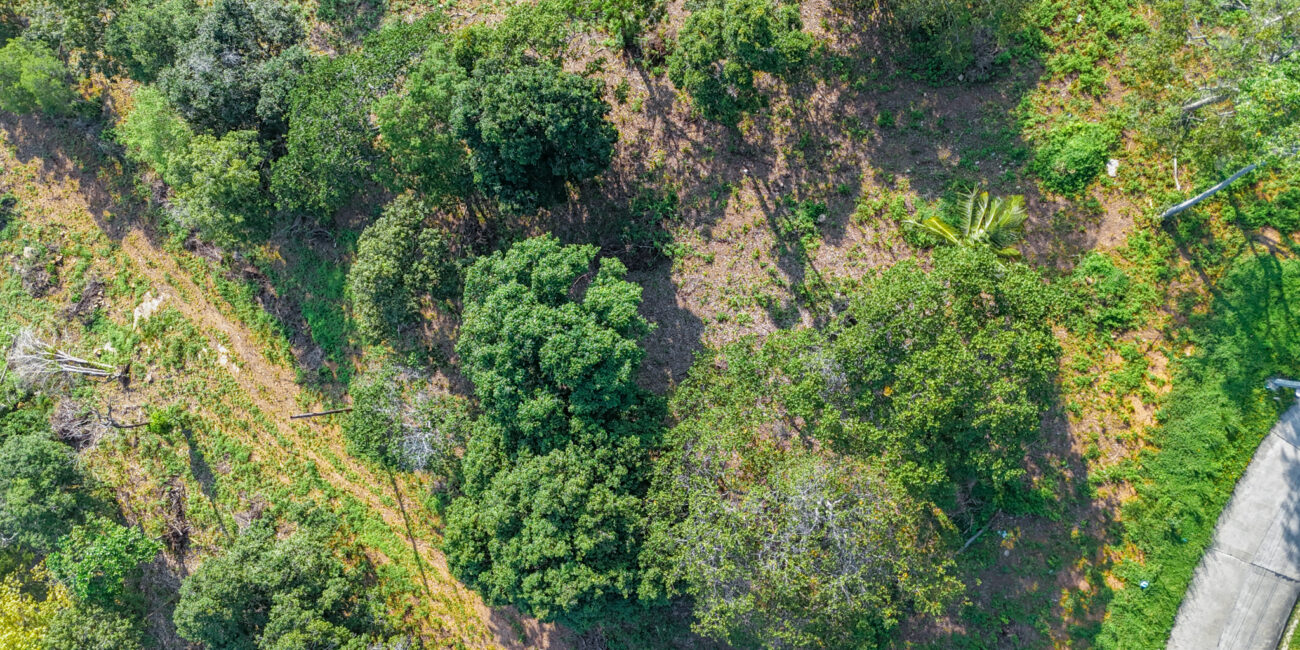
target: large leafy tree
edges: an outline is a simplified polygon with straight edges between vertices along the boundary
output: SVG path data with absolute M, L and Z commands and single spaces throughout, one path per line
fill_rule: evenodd
M 21 15 L 26 19 L 27 25 L 23 33 L 25 38 L 41 41 L 56 51 L 61 60 L 75 67 L 79 72 L 86 73 L 101 67 L 105 31 L 105 17 L 123 9 L 121 0 L 28 0 L 19 4 Z
M 706 118 L 730 124 L 735 123 L 745 113 L 763 106 L 763 98 L 754 84 L 754 73 L 784 74 L 804 62 L 812 43 L 811 37 L 804 32 L 797 7 L 777 3 L 772 0 L 741 0 L 733 2 L 712 2 L 689 16 L 678 34 L 678 42 L 668 61 L 670 79 L 683 91 L 690 95 L 695 105 Z
M 121 608 L 106 608 L 91 603 L 75 601 L 60 609 L 50 622 L 39 647 L 43 650 L 62 650 L 75 647 L 79 650 L 141 650 L 152 646 L 146 642 L 142 614 L 128 610 L 124 613 Z
M 62 613 L 72 609 L 73 604 L 65 589 L 56 584 L 49 584 L 42 600 L 36 597 L 26 579 L 21 581 L 19 572 L 11 572 L 0 579 L 0 644 L 7 648 L 26 650 L 48 647 L 49 629 L 53 621 Z
M 643 520 L 646 450 L 659 425 L 656 404 L 633 381 L 644 355 L 637 341 L 650 327 L 637 312 L 641 288 L 624 280 L 625 267 L 613 258 L 602 259 L 593 274 L 594 246 L 563 246 L 549 235 L 520 242 L 506 252 L 479 259 L 468 271 L 465 289 L 465 314 L 457 350 L 483 410 L 465 454 L 463 495 L 454 501 L 448 514 L 445 548 L 452 572 L 493 603 L 515 605 L 546 620 L 561 620 L 582 629 L 628 602 L 639 580 L 638 556 Z
M 132 78 L 142 82 L 152 82 L 160 72 L 173 64 L 181 47 L 195 37 L 200 11 L 194 0 L 147 0 L 127 3 L 107 25 L 104 47 L 106 54 Z
M 894 474 L 910 486 L 954 486 L 1000 501 L 1023 479 L 1023 445 L 1036 436 L 1042 415 L 1052 402 L 1059 349 L 1052 331 L 1052 298 L 1040 276 L 1024 265 L 1000 263 L 990 250 L 979 248 L 945 248 L 936 251 L 933 271 L 926 272 L 909 260 L 890 268 L 856 294 L 845 313 L 826 331 L 827 340 L 796 359 L 806 407 L 821 414 L 819 437 L 847 453 L 888 457 Z
M 70 71 L 46 46 L 39 42 L 19 38 L 10 40 L 0 51 L 0 109 L 16 113 L 28 113 L 38 111 L 58 115 L 69 112 L 76 96 L 70 85 Z
M 195 134 L 160 92 L 152 87 L 145 87 L 136 93 L 134 106 L 117 130 L 117 138 L 126 147 L 129 158 L 151 166 L 172 189 L 169 216 L 180 226 L 196 230 L 207 238 L 227 244 L 241 233 L 245 220 L 265 212 L 267 203 L 263 196 L 265 151 L 257 132 L 249 130 L 227 132 L 219 138 L 207 133 Z
M 390 92 L 401 75 L 421 60 L 420 53 L 427 47 L 437 25 L 436 16 L 429 16 L 410 24 L 399 21 L 369 35 L 361 49 L 338 57 L 315 57 L 306 62 L 304 72 L 297 79 L 285 103 L 288 126 L 284 154 L 272 167 L 272 188 L 279 208 L 325 218 L 331 216 L 381 172 L 375 146 L 376 129 L 371 117 L 375 102 Z
M 481 191 L 514 211 L 530 211 L 564 198 L 567 183 L 593 177 L 609 166 L 617 133 L 606 117 L 610 108 L 600 97 L 600 83 L 565 72 L 554 64 L 527 61 L 511 62 L 491 57 L 477 62 L 470 80 L 462 84 L 450 117 L 453 131 L 468 144 L 474 181 Z
M 348 291 L 352 300 L 353 314 L 362 335 L 374 341 L 393 340 L 405 329 L 417 324 L 424 299 L 444 300 L 456 294 L 459 287 L 459 270 L 451 253 L 445 233 L 430 222 L 436 213 L 425 201 L 410 194 L 404 194 L 393 200 L 378 219 L 363 232 L 359 241 L 357 256 L 348 274 Z
M 263 164 L 265 157 L 262 145 L 255 130 L 229 131 L 220 138 L 200 133 L 189 142 L 188 151 L 170 167 L 167 179 L 173 190 L 173 200 L 170 215 L 178 225 L 196 230 L 207 238 L 227 244 L 237 238 L 246 219 L 264 212 L 266 205 L 263 195 Z
M 259 126 L 258 108 L 263 84 L 267 79 L 262 67 L 302 39 L 305 33 L 300 16 L 293 10 L 275 0 L 217 0 L 204 14 L 198 24 L 195 37 L 180 48 L 175 65 L 161 73 L 158 83 L 188 122 L 199 128 L 222 134 L 229 130 L 254 129 Z
M 260 648 L 364 648 L 367 637 L 377 626 L 365 585 L 365 565 L 354 566 L 334 555 L 327 536 L 310 527 L 279 540 L 274 525 L 265 519 L 255 522 L 237 538 L 223 554 L 206 560 L 182 585 L 173 618 L 180 636 L 208 647 L 236 650 Z
M 58 540 L 80 521 L 91 504 L 81 489 L 84 480 L 69 449 L 49 436 L 48 430 L 38 429 L 8 437 L 0 446 L 0 537 L 5 545 L 16 544 L 21 548 L 43 554 L 54 550 Z
M 139 565 L 153 559 L 162 549 L 162 543 L 148 537 L 138 528 L 123 526 L 111 520 L 93 516 L 85 525 L 74 528 L 70 534 L 60 539 L 57 551 L 47 558 L 47 565 L 52 575 L 67 588 L 79 600 L 91 604 L 110 608 L 118 604 L 128 591 L 128 582 L 139 577 Z
M 435 43 L 424 52 L 421 61 L 404 81 L 401 91 L 382 98 L 376 106 L 382 146 L 391 158 L 393 177 L 389 182 L 396 187 L 407 186 L 417 189 L 429 197 L 459 197 L 470 185 L 465 145 L 451 130 L 450 119 L 459 89 L 467 74 L 441 43 Z
M 790 410 L 799 400 L 783 370 L 785 354 L 802 349 L 809 337 L 795 336 L 793 342 L 781 341 L 758 349 L 748 340 L 700 361 L 674 396 L 672 410 L 678 423 L 668 434 L 648 502 L 652 505 L 652 532 L 646 544 L 643 596 L 687 593 L 693 598 L 697 630 L 741 647 L 867 647 L 877 645 L 890 628 L 914 609 L 935 612 L 960 588 L 950 574 L 951 560 L 939 534 L 945 522 L 886 476 L 887 463 L 866 462 L 820 449 L 811 423 L 798 421 Z
M 126 148 L 127 156 L 137 162 L 146 164 L 154 169 L 164 179 L 170 178 L 173 166 L 180 166 L 190 142 L 194 137 L 191 129 L 170 104 L 162 92 L 151 86 L 144 86 L 134 94 L 132 107 L 115 130 L 116 139 Z

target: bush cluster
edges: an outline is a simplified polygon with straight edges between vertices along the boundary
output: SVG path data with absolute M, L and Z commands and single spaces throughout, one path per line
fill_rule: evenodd
M 1105 169 L 1110 152 L 1117 146 L 1120 137 L 1110 125 L 1079 122 L 1073 122 L 1049 131 L 1038 145 L 1030 168 L 1041 180 L 1045 188 L 1057 193 L 1067 195 L 1079 195 Z
M 755 110 L 763 105 L 763 98 L 755 84 L 755 73 L 779 75 L 792 71 L 805 62 L 812 45 L 812 38 L 804 32 L 797 7 L 778 3 L 774 0 L 740 0 L 733 2 L 712 2 L 690 15 L 679 32 L 677 43 L 668 60 L 669 75 L 675 85 L 691 97 L 695 105 L 706 118 L 734 125 L 744 113 Z

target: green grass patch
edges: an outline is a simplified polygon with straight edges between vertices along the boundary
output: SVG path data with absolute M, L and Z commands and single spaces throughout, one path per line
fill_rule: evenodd
M 352 376 L 351 352 L 356 336 L 355 324 L 349 315 L 346 294 L 347 266 L 338 261 L 327 257 L 309 245 L 296 245 L 283 252 L 286 264 L 267 267 L 269 278 L 279 294 L 288 297 L 297 303 L 311 339 L 320 347 L 327 364 L 320 367 L 317 376 L 304 378 L 310 383 L 320 382 L 347 385 Z M 351 251 L 355 249 L 356 232 L 343 231 L 338 233 L 340 249 Z
M 1115 591 L 1096 643 L 1101 648 L 1163 648 L 1191 576 L 1207 545 L 1219 515 L 1261 439 L 1267 434 L 1283 407 L 1263 386 L 1269 376 L 1300 374 L 1300 333 L 1292 304 L 1300 299 L 1300 260 L 1281 261 L 1271 256 L 1257 256 L 1238 263 L 1222 281 L 1208 315 L 1196 318 L 1175 345 L 1193 351 L 1174 366 L 1174 391 L 1167 397 L 1151 439 L 1153 449 L 1143 453 L 1132 470 L 1138 497 L 1124 507 L 1121 549 L 1129 549 L 1113 573 L 1124 585 Z

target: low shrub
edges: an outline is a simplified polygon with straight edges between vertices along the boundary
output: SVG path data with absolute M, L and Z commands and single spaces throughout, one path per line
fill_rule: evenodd
M 1113 128 L 1107 125 L 1081 122 L 1074 122 L 1048 132 L 1038 147 L 1030 170 L 1039 177 L 1046 188 L 1059 194 L 1074 195 L 1081 193 L 1106 166 L 1108 155 L 1118 143 L 1118 135 Z

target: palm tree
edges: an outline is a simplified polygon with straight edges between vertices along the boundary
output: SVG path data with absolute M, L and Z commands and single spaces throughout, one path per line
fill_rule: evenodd
M 983 245 L 991 246 L 1000 257 L 1018 257 L 1021 253 L 1013 246 L 1023 238 L 1024 223 L 1028 216 L 1024 208 L 1023 196 L 991 197 L 988 192 L 980 192 L 978 188 L 973 188 L 966 198 L 965 204 L 958 223 L 953 223 L 940 216 L 932 216 L 920 222 L 913 220 L 909 222 L 953 245 L 968 247 Z

